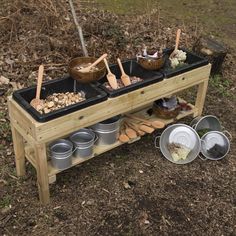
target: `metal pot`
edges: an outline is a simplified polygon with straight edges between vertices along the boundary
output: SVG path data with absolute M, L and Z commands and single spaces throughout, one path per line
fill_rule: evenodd
M 92 155 L 93 151 L 93 147 L 95 140 L 96 136 L 94 132 L 93 131 L 89 129 L 84 128 L 77 131 L 70 136 L 70 140 L 71 140 L 73 144 L 75 149 L 74 154 L 75 157 L 87 157 Z
M 202 116 L 197 117 L 191 121 L 190 126 L 194 128 L 197 131 L 207 129 L 209 129 L 209 131 L 222 131 L 222 127 L 220 123 L 220 122 L 216 116 L 211 115 L 207 115 L 207 116 L 200 117 Z
M 113 131 L 119 128 L 120 122 L 120 117 L 122 116 L 116 116 L 111 118 L 98 123 L 90 127 L 94 130 L 97 131 Z
M 94 144 L 99 145 L 109 145 L 115 143 L 117 141 L 119 134 L 119 128 L 117 128 L 117 129 L 109 131 L 97 130 L 95 130 L 95 132 L 98 137 L 98 139 L 96 143 Z
M 63 139 L 59 139 L 49 145 L 51 160 L 53 166 L 59 169 L 64 169 L 69 168 L 72 164 L 72 153 L 73 145 L 69 140 Z
M 191 162 L 199 155 L 201 147 L 201 144 L 200 139 L 196 131 L 191 127 L 187 125 L 183 124 L 175 124 L 166 128 L 162 133 L 160 137 L 159 144 L 160 149 L 165 158 L 172 162 L 176 164 L 185 164 Z M 192 149 L 185 160 L 174 161 L 169 150 L 168 151 L 168 146 L 170 143 L 174 143 L 183 145 L 190 149 Z
M 211 131 L 207 133 L 201 138 L 201 152 L 206 159 L 215 160 L 219 160 L 225 157 L 228 153 L 230 149 L 230 142 L 226 135 L 222 132 L 216 131 Z

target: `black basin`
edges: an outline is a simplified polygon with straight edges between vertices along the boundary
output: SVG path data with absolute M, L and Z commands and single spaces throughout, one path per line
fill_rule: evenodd
M 26 88 L 13 92 L 13 99 L 22 107 L 36 120 L 40 122 L 45 122 L 84 108 L 89 106 L 103 101 L 107 99 L 106 93 L 93 84 L 81 84 L 74 80 L 70 77 L 64 77 L 66 78 L 56 79 L 43 83 L 41 93 L 41 99 L 44 99 L 48 96 L 54 93 L 80 91 L 83 91 L 85 94 L 86 100 L 72 105 L 67 106 L 63 108 L 50 112 L 46 114 L 41 114 L 30 105 L 30 101 L 35 98 L 36 90 L 36 86 L 31 86 L 33 87 Z
M 108 95 L 110 97 L 116 97 L 121 95 L 132 91 L 143 87 L 160 81 L 163 80 L 163 74 L 157 71 L 151 71 L 143 69 L 136 61 L 136 59 L 131 59 L 133 60 L 129 60 L 122 62 L 123 67 L 126 74 L 130 76 L 134 76 L 139 77 L 143 80 L 134 84 L 121 88 L 115 90 L 111 90 L 107 89 L 104 85 L 105 82 L 107 82 L 106 76 L 105 76 L 97 82 L 100 88 L 104 90 Z M 117 80 L 119 80 L 121 76 L 121 72 L 117 63 L 109 66 L 112 73 L 115 74 Z

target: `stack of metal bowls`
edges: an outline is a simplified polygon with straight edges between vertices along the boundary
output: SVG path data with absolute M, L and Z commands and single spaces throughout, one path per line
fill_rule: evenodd
M 216 116 L 209 115 L 201 117 L 201 116 L 195 118 L 190 124 L 197 132 L 199 135 L 201 139 L 201 152 L 204 157 L 203 159 L 215 160 L 219 160 L 225 157 L 228 153 L 230 149 L 230 141 L 228 137 L 225 135 L 228 135 L 231 139 L 231 137 L 230 133 L 224 130 L 220 123 L 220 122 Z
M 173 124 L 165 129 L 162 133 L 160 137 L 159 144 L 160 149 L 165 158 L 172 162 L 176 164 L 186 164 L 191 162 L 199 155 L 201 147 L 201 144 L 200 139 L 196 131 L 191 127 L 187 125 L 183 124 Z M 179 144 L 191 150 L 187 156 L 186 159 L 183 159 L 176 161 L 173 158 L 168 147 L 171 143 L 178 144 Z

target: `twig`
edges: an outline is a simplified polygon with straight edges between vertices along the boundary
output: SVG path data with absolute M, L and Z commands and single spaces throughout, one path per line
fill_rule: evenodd
M 81 44 L 84 56 L 86 56 L 87 58 L 88 54 L 85 44 L 83 34 L 82 29 L 79 24 L 77 20 L 77 19 L 74 7 L 72 0 L 69 0 L 69 2 L 71 10 L 75 25 L 76 25 L 78 31 Z

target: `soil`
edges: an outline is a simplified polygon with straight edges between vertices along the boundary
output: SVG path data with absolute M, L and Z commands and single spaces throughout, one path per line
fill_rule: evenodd
M 184 30 L 179 44 L 190 49 L 200 34 L 214 35 L 228 46 L 228 53 L 222 68 L 222 74 L 210 79 L 203 115 L 212 114 L 218 117 L 225 128 L 232 134 L 231 151 L 225 158 L 219 161 L 204 161 L 198 158 L 188 165 L 176 165 L 166 160 L 154 146 L 154 140 L 162 131 L 144 136 L 139 142 L 121 146 L 81 165 L 58 174 L 56 183 L 50 185 L 51 203 L 45 207 L 39 203 L 36 180 L 36 170 L 27 162 L 27 175 L 20 178 L 16 177 L 13 148 L 7 106 L 7 96 L 17 89 L 35 84 L 38 66 L 43 63 L 45 67 L 44 81 L 65 76 L 69 60 L 82 54 L 77 32 L 72 19 L 67 1 L 57 0 L 26 1 L 20 0 L 10 1 L 2 0 L 0 11 L 0 81 L 4 77 L 10 80 L 2 85 L 0 91 L 0 229 L 0 235 L 151 235 L 236 235 L 236 154 L 235 139 L 236 135 L 235 102 L 235 71 L 236 53 L 232 38 L 232 25 L 236 24 L 235 18 L 232 14 L 232 20 L 227 27 L 222 28 L 223 35 L 216 34 L 221 29 L 217 22 L 209 28 L 201 24 L 201 19 L 183 24 L 174 13 L 171 19 L 166 15 L 154 10 L 143 15 L 133 16 L 126 14 L 120 15 L 88 6 L 76 6 L 78 16 L 83 29 L 87 48 L 91 56 L 98 56 L 105 52 L 110 55 L 109 62 L 115 62 L 116 57 L 123 59 L 134 57 L 144 42 L 151 49 L 155 49 L 155 45 L 174 46 L 176 28 L 180 27 Z M 217 5 L 219 11 L 228 7 L 223 1 L 211 1 L 207 8 L 202 5 L 197 5 L 199 11 L 213 14 L 210 7 Z M 188 124 L 192 121 L 190 117 L 181 121 Z M 235 2 L 228 6 L 229 14 L 232 7 L 236 7 Z M 184 95 L 191 100 L 189 92 Z M 186 3 L 189 8 L 192 6 Z

